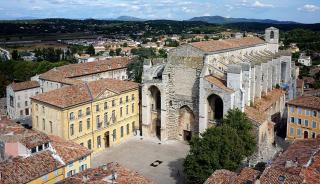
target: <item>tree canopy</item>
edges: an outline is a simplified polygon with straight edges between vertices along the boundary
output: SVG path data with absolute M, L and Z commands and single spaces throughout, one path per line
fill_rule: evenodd
M 186 175 L 188 183 L 203 183 L 216 169 L 226 169 L 234 171 L 238 168 L 244 159 L 252 154 L 255 149 L 256 142 L 251 132 L 252 126 L 246 117 L 244 113 L 237 109 L 233 110 L 230 110 L 224 119 L 222 124 L 215 127 L 208 128 L 200 137 L 194 137 L 190 143 L 190 151 L 185 160 L 184 165 L 184 171 Z

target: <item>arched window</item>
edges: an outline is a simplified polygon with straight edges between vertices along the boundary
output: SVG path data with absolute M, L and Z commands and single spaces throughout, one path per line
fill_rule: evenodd
M 274 32 L 275 31 L 271 31 L 270 34 L 270 39 L 274 39 L 274 35 L 275 37 Z

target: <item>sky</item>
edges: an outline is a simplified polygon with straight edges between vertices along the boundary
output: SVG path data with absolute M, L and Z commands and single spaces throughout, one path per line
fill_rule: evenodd
M 275 19 L 275 20 L 294 21 L 305 23 L 320 23 L 320 0 L 0 0 L 0 19 L 42 18 L 69 18 L 80 19 L 91 18 L 100 19 L 115 18 L 119 16 L 132 16 L 147 19 L 159 19 L 186 20 L 198 16 L 211 16 L 218 15 L 226 17 L 241 18 Z

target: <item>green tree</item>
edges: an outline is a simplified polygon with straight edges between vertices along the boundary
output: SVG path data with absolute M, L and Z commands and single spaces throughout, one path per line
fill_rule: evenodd
M 115 51 L 114 50 L 110 50 L 109 53 L 110 56 L 115 56 Z
M 159 55 L 158 56 L 162 58 L 167 58 L 167 54 L 166 50 L 162 49 L 161 49 L 157 52 L 159 52 Z
M 142 79 L 143 65 L 143 61 L 139 60 L 137 60 L 132 62 L 128 65 L 127 70 L 128 77 L 130 80 L 134 80 L 136 82 L 141 83 Z
M 95 50 L 93 46 L 94 45 L 91 45 L 87 48 L 86 53 L 91 55 L 95 55 Z
M 208 128 L 200 137 L 194 137 L 190 143 L 190 151 L 185 160 L 184 165 L 184 170 L 188 183 L 203 183 L 216 169 L 227 169 L 233 171 L 239 168 L 242 161 L 254 152 L 256 143 L 252 133 L 252 126 L 244 113 L 237 109 L 228 111 L 228 112 L 221 124 L 215 127 Z
M 140 59 L 152 58 L 156 57 L 156 50 L 153 48 L 133 48 L 131 51 L 132 54 L 135 55 L 139 56 Z
M 116 55 L 119 56 L 120 56 L 122 49 L 121 48 L 117 48 L 116 51 Z

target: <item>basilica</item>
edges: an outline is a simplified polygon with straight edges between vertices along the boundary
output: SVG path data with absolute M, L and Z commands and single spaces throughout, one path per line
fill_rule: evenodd
M 142 135 L 148 137 L 157 137 L 161 142 L 174 139 L 181 140 L 190 140 L 192 136 L 201 134 L 209 127 L 214 126 L 220 122 L 228 110 L 238 108 L 246 114 L 255 127 L 258 145 L 257 153 L 253 157 L 254 162 L 269 160 L 277 151 L 277 147 L 274 143 L 274 127 L 285 115 L 285 102 L 293 98 L 295 93 L 295 66 L 290 53 L 279 50 L 279 31 L 276 27 L 266 28 L 264 39 L 257 37 L 244 37 L 232 39 L 197 42 L 182 45 L 170 51 L 167 59 L 159 59 L 145 60 L 143 68 L 142 103 Z

